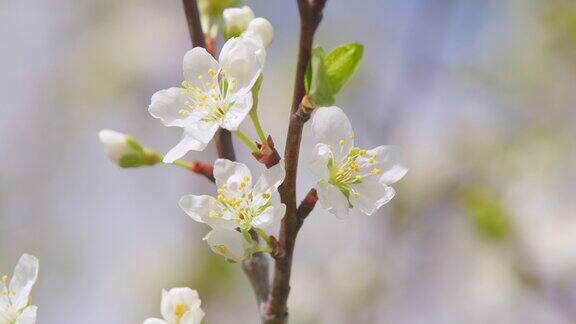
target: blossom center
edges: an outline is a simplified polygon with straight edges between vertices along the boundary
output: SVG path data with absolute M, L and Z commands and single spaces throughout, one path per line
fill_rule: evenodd
M 183 316 L 184 314 L 188 309 L 187 305 L 183 304 L 177 304 L 174 308 L 174 315 L 175 315 L 179 318 Z
M 185 81 L 182 82 L 182 92 L 186 97 L 183 106 L 178 113 L 183 117 L 187 117 L 194 112 L 199 112 L 201 116 L 201 120 L 213 122 L 222 120 L 232 105 L 229 99 L 229 95 L 236 87 L 237 79 L 230 77 L 226 77 L 226 73 L 224 69 L 218 71 L 214 69 L 210 69 L 204 74 L 198 74 L 197 77 L 199 83 L 196 87 Z
M 362 183 L 366 177 L 373 175 L 377 175 L 381 174 L 382 170 L 373 166 L 377 161 L 376 155 L 371 155 L 364 149 L 356 147 L 352 147 L 348 152 L 344 158 L 339 161 L 335 161 L 334 158 L 330 158 L 328 162 L 329 176 L 328 182 L 338 188 L 348 199 L 351 194 L 356 198 L 360 198 L 360 194 L 351 186 L 353 185 Z M 343 145 L 342 139 L 339 144 Z
M 249 184 L 250 180 L 249 176 L 245 176 L 242 181 L 236 184 L 236 188 L 230 188 L 230 185 L 226 184 L 223 185 L 216 190 L 218 194 L 216 198 L 222 208 L 219 212 L 212 210 L 208 213 L 210 218 L 223 218 L 225 213 L 229 213 L 232 214 L 233 218 L 241 228 L 246 229 L 251 228 L 251 224 L 253 219 L 262 213 L 265 209 L 271 205 L 269 201 L 271 195 L 268 193 L 262 193 L 257 204 L 253 193 Z

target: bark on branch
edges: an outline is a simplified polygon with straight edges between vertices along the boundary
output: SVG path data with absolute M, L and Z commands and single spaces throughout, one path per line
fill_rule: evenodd
M 287 301 L 290 289 L 290 280 L 293 252 L 296 239 L 301 223 L 297 213 L 296 200 L 296 180 L 299 154 L 303 125 L 308 119 L 313 108 L 307 105 L 308 100 L 303 100 L 305 92 L 304 87 L 304 77 L 310 60 L 315 32 L 322 18 L 322 12 L 327 0 L 298 0 L 298 5 L 300 16 L 300 34 L 298 58 L 290 120 L 284 156 L 286 168 L 286 178 L 279 190 L 282 202 L 286 205 L 286 213 L 283 219 L 279 235 L 279 242 L 284 249 L 285 253 L 283 257 L 276 260 L 271 292 L 266 306 L 264 322 L 268 324 L 282 324 L 287 323 L 288 314 L 287 307 Z
M 213 167 L 211 164 L 202 162 L 195 161 L 190 164 L 190 170 L 195 173 L 201 175 L 205 176 L 208 179 L 213 182 L 215 182 L 215 179 L 213 173 Z

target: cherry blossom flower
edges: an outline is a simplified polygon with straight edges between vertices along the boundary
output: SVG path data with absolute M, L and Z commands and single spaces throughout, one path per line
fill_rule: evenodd
M 252 107 L 253 101 L 251 89 L 260 75 L 264 65 L 266 53 L 259 41 L 249 37 L 236 37 L 228 40 L 223 47 L 217 62 L 204 48 L 196 47 L 186 53 L 183 60 L 184 80 L 181 87 L 174 87 L 156 92 L 152 97 L 149 111 L 152 116 L 159 119 L 166 126 L 183 128 L 183 136 L 180 142 L 165 155 L 164 162 L 170 163 L 186 154 L 190 150 L 200 151 L 204 149 L 213 137 L 219 127 L 232 131 L 236 131 Z
M 201 307 L 201 301 L 196 290 L 185 287 L 183 288 L 173 288 L 168 291 L 164 290 L 162 291 L 161 312 L 163 319 L 151 318 L 144 321 L 143 324 L 200 324 L 205 315 Z
M 391 146 L 381 146 L 368 150 L 354 146 L 354 134 L 349 120 L 343 111 L 337 107 L 322 107 L 315 112 L 312 122 L 312 129 L 319 143 L 314 148 L 309 165 L 314 174 L 320 178 L 317 184 L 318 197 L 322 207 L 339 218 L 345 218 L 349 213 L 349 209 L 357 209 L 365 214 L 370 215 L 394 197 L 395 191 L 390 185 L 401 179 L 407 173 L 407 168 L 397 162 L 397 153 L 395 148 Z
M 39 262 L 37 258 L 31 255 L 23 254 L 16 265 L 12 278 L 8 284 L 8 277 L 4 275 L 0 281 L 0 324 L 32 324 L 36 323 L 36 318 L 37 306 L 30 305 L 29 298 L 31 290 L 37 279 Z
M 246 251 L 253 243 L 247 234 L 249 230 L 254 229 L 261 234 L 263 230 L 268 229 L 279 223 L 285 212 L 285 205 L 281 203 L 276 203 L 278 197 L 277 190 L 284 179 L 285 173 L 282 162 L 266 170 L 253 185 L 252 180 L 252 174 L 246 165 L 224 159 L 217 159 L 214 165 L 214 176 L 218 187 L 216 198 L 206 195 L 199 196 L 191 195 L 182 197 L 179 204 L 182 209 L 195 221 L 209 225 L 214 230 L 207 235 L 205 239 L 215 253 L 220 254 L 233 261 L 238 261 L 249 255 L 251 251 Z

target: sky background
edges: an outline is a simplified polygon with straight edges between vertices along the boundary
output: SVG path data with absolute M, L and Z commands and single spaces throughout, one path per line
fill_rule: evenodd
M 576 241 L 575 164 L 576 7 L 570 1 L 554 0 L 329 0 L 315 42 L 329 49 L 346 42 L 361 42 L 365 47 L 363 64 L 338 97 L 337 104 L 350 116 L 359 146 L 369 148 L 384 144 L 399 145 L 410 172 L 396 187 L 397 197 L 373 216 L 354 214 L 344 222 L 317 208 L 307 219 L 296 244 L 290 305 L 292 323 L 576 323 Z M 40 257 L 40 277 L 32 294 L 40 324 L 85 323 L 141 323 L 145 318 L 159 316 L 160 289 L 185 285 L 200 290 L 207 323 L 256 323 L 257 311 L 252 293 L 238 265 L 231 265 L 211 253 L 202 239 L 208 229 L 185 216 L 176 203 L 185 194 L 213 194 L 214 186 L 203 178 L 168 165 L 128 170 L 118 168 L 106 158 L 96 135 L 103 127 L 131 134 L 147 146 L 166 153 L 181 137 L 178 129 L 164 127 L 146 112 L 153 92 L 181 83 L 183 54 L 191 48 L 181 1 L 110 0 L 0 1 L 0 115 L 0 273 L 10 273 L 24 251 Z M 244 2 L 275 25 L 275 40 L 268 52 L 259 112 L 265 129 L 283 150 L 295 67 L 298 18 L 295 1 L 255 0 Z M 306 159 L 315 143 L 305 127 L 298 182 L 299 201 L 314 184 L 313 174 L 306 169 Z M 257 175 L 263 170 L 238 142 L 236 153 Z M 212 144 L 203 152 L 189 153 L 185 158 L 211 162 L 217 157 Z M 249 123 L 241 128 L 253 135 Z

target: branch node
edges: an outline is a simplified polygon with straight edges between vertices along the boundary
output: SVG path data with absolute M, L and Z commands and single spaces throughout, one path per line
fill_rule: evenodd
M 259 149 L 259 153 L 251 153 L 258 161 L 266 166 L 266 168 L 270 168 L 275 165 L 279 163 L 281 158 L 279 154 L 275 148 L 273 140 L 271 136 L 267 136 L 267 143 L 256 143 Z
M 302 201 L 297 209 L 297 215 L 300 222 L 301 223 L 303 222 L 305 218 L 309 215 L 314 208 L 318 200 L 318 197 L 317 192 L 315 188 L 311 188 L 313 189 L 310 189 L 306 196 Z

